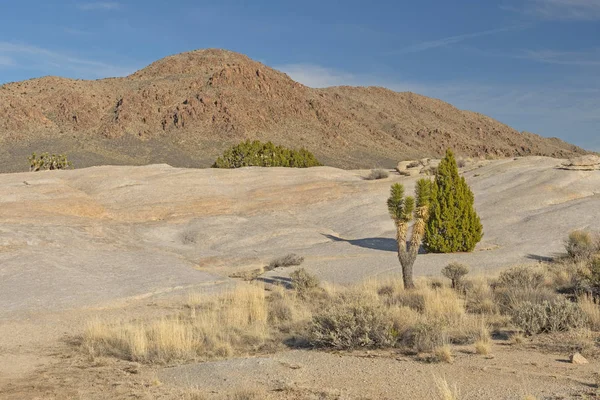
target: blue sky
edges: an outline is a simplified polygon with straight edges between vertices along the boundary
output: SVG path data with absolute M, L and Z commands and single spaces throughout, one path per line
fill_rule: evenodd
M 336 1 L 330 0 L 278 1 L 256 0 L 252 1 L 132 0 L 98 1 L 6 0 L 0 6 L 0 83 L 48 75 L 90 79 L 126 75 L 164 56 L 200 48 L 223 48 L 240 52 L 289 74 L 293 78 L 312 87 L 339 85 L 380 85 L 399 91 L 411 91 L 445 100 L 460 108 L 484 113 L 518 129 L 560 138 L 600 152 L 600 0 L 504 0 Z

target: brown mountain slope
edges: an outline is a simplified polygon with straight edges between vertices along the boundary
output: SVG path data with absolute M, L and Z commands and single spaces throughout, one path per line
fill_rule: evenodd
M 26 168 L 26 156 L 34 151 L 66 152 L 78 167 L 100 164 L 137 164 L 165 162 L 175 166 L 208 166 L 226 146 L 248 138 L 256 138 L 294 147 L 305 146 L 329 165 L 344 167 L 390 166 L 400 159 L 440 155 L 449 146 L 460 154 L 474 156 L 546 155 L 564 157 L 585 151 L 556 139 L 547 139 L 530 133 L 522 133 L 481 114 L 459 110 L 445 102 L 411 93 L 399 93 L 376 87 L 361 88 L 343 87 L 312 89 L 291 80 L 287 75 L 233 52 L 210 49 L 190 52 L 164 58 L 127 77 L 88 81 L 49 77 L 8 84 L 0 87 L 0 171 L 22 170 Z

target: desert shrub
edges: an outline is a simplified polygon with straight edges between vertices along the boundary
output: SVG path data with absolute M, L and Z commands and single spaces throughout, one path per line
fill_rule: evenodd
M 585 316 L 577 304 L 564 299 L 558 299 L 551 301 L 545 301 L 541 303 L 521 302 L 511 310 L 513 323 L 520 328 L 527 334 L 534 334 L 550 332 L 566 331 L 584 326 L 586 321 Z
M 588 260 L 592 258 L 592 256 L 600 251 L 600 240 L 587 231 L 576 230 L 570 233 L 565 243 L 565 248 L 569 257 L 578 260 Z
M 303 268 L 299 268 L 290 274 L 291 284 L 292 288 L 297 291 L 301 295 L 303 295 L 310 291 L 319 287 L 320 281 L 315 275 L 311 274 Z
M 596 296 L 600 293 L 600 257 L 596 257 L 584 264 L 582 268 L 578 272 L 579 276 L 582 280 L 580 283 L 579 291 L 586 292 L 590 293 Z
M 309 333 L 310 342 L 315 346 L 339 349 L 350 349 L 362 347 L 373 348 L 381 348 L 393 346 L 397 340 L 397 334 L 393 328 L 392 320 L 387 310 L 376 296 L 371 296 L 367 293 L 361 292 L 349 292 L 341 294 L 327 307 L 318 312 L 313 318 Z
M 433 319 L 424 319 L 417 323 L 409 330 L 404 339 L 405 345 L 419 352 L 430 352 L 443 345 L 448 342 L 448 339 L 445 326 L 441 321 Z
M 448 150 L 444 159 L 440 162 L 431 191 L 429 210 L 430 214 L 426 226 L 424 240 L 425 248 L 430 252 L 438 253 L 467 252 L 473 251 L 477 243 L 482 239 L 483 231 L 480 219 L 474 208 L 474 195 L 463 177 L 459 175 L 457 165 L 452 151 Z
M 544 285 L 546 277 L 545 273 L 541 270 L 533 267 L 525 266 L 516 266 L 504 271 L 500 273 L 496 286 L 511 288 L 518 288 L 534 290 L 540 288 Z
M 559 299 L 560 295 L 548 288 L 529 289 L 517 287 L 504 287 L 500 288 L 496 288 L 494 294 L 495 300 L 501 312 L 510 314 L 513 309 L 522 303 L 527 302 L 533 304 L 541 304 L 545 302 L 550 302 Z
M 546 272 L 539 267 L 527 266 L 516 266 L 500 273 L 499 277 L 493 285 L 494 295 L 495 301 L 501 312 L 512 315 L 515 308 L 521 308 L 523 303 L 529 303 L 535 305 L 540 305 L 548 303 L 552 303 L 561 300 L 561 296 L 553 289 L 546 285 Z
M 425 311 L 426 303 L 425 305 L 426 300 L 425 297 L 421 291 L 413 290 L 407 290 L 405 291 L 401 291 L 388 300 L 389 305 L 397 305 L 407 307 L 418 312 L 422 313 Z
M 293 150 L 277 145 L 275 145 L 271 142 L 263 143 L 257 140 L 253 141 L 248 140 L 226 150 L 222 156 L 217 159 L 213 165 L 213 168 L 238 168 L 248 166 L 273 167 L 289 167 L 302 168 L 318 166 L 322 165 L 311 152 L 303 148 L 299 150 Z
M 62 155 L 50 154 L 46 152 L 39 155 L 39 159 L 35 152 L 28 159 L 30 166 L 30 171 L 50 170 L 67 169 L 72 168 L 72 163 L 68 160 L 66 155 Z
M 381 169 L 373 169 L 368 176 L 364 178 L 367 180 L 375 180 L 384 179 L 389 177 L 389 175 L 388 171 Z
M 464 288 L 465 306 L 466 311 L 477 314 L 494 314 L 499 310 L 495 300 L 494 292 L 485 278 L 478 278 L 461 283 Z
M 271 261 L 265 269 L 267 271 L 269 271 L 281 267 L 299 266 L 304 262 L 304 258 L 294 253 L 290 253 L 282 257 L 277 258 Z
M 464 168 L 466 165 L 467 164 L 465 159 L 461 158 L 460 157 L 457 161 L 457 164 L 458 168 Z
M 468 266 L 455 262 L 453 262 L 444 267 L 441 272 L 445 277 L 451 280 L 452 284 L 452 288 L 456 289 L 461 287 L 461 282 L 464 276 L 468 274 L 469 270 Z
M 309 304 L 301 298 L 293 291 L 286 290 L 282 287 L 274 286 L 271 292 L 267 299 L 268 305 L 268 322 L 270 327 L 286 334 L 294 334 L 302 332 L 306 329 L 307 324 L 311 321 L 312 315 Z

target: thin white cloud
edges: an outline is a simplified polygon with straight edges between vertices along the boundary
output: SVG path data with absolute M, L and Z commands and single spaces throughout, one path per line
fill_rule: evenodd
M 436 48 L 443 47 L 453 44 L 480 37 L 488 36 L 506 32 L 524 29 L 526 25 L 516 25 L 514 26 L 510 26 L 493 29 L 477 32 L 451 36 L 439 39 L 429 41 L 425 41 L 396 50 L 389 52 L 389 54 L 403 54 L 414 53 Z
M 116 10 L 121 8 L 121 4 L 117 2 L 89 2 L 85 3 L 81 3 L 77 5 L 77 8 L 83 11 L 107 11 Z
M 507 10 L 515 11 L 534 16 L 541 19 L 550 20 L 600 20 L 600 0 L 520 0 L 519 4 L 505 5 L 503 8 Z
M 48 71 L 65 76 L 72 76 L 74 73 L 77 77 L 84 78 L 99 78 L 119 76 L 125 76 L 135 71 L 135 68 L 117 66 L 106 63 L 74 56 L 67 54 L 31 45 L 6 42 L 0 42 L 0 59 L 4 57 L 13 61 L 11 65 L 29 69 L 38 69 Z
M 517 58 L 524 58 L 544 63 L 564 65 L 583 66 L 600 66 L 600 50 L 596 49 L 596 50 L 585 52 L 569 52 L 549 50 L 525 50 L 522 56 L 517 56 Z
M 463 46 L 462 49 L 476 54 L 488 57 L 505 58 L 534 61 L 540 63 L 561 65 L 581 67 L 593 67 L 600 66 L 600 48 L 586 50 L 572 51 L 561 51 L 549 49 L 536 50 L 532 49 L 526 49 L 506 51 L 501 51 L 485 49 L 475 47 Z

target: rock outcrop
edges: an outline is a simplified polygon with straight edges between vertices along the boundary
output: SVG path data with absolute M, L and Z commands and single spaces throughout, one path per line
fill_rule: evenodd
M 600 170 L 600 156 L 592 154 L 588 154 L 578 157 L 572 158 L 562 164 L 564 169 L 575 170 L 585 170 L 589 171 L 592 170 Z

